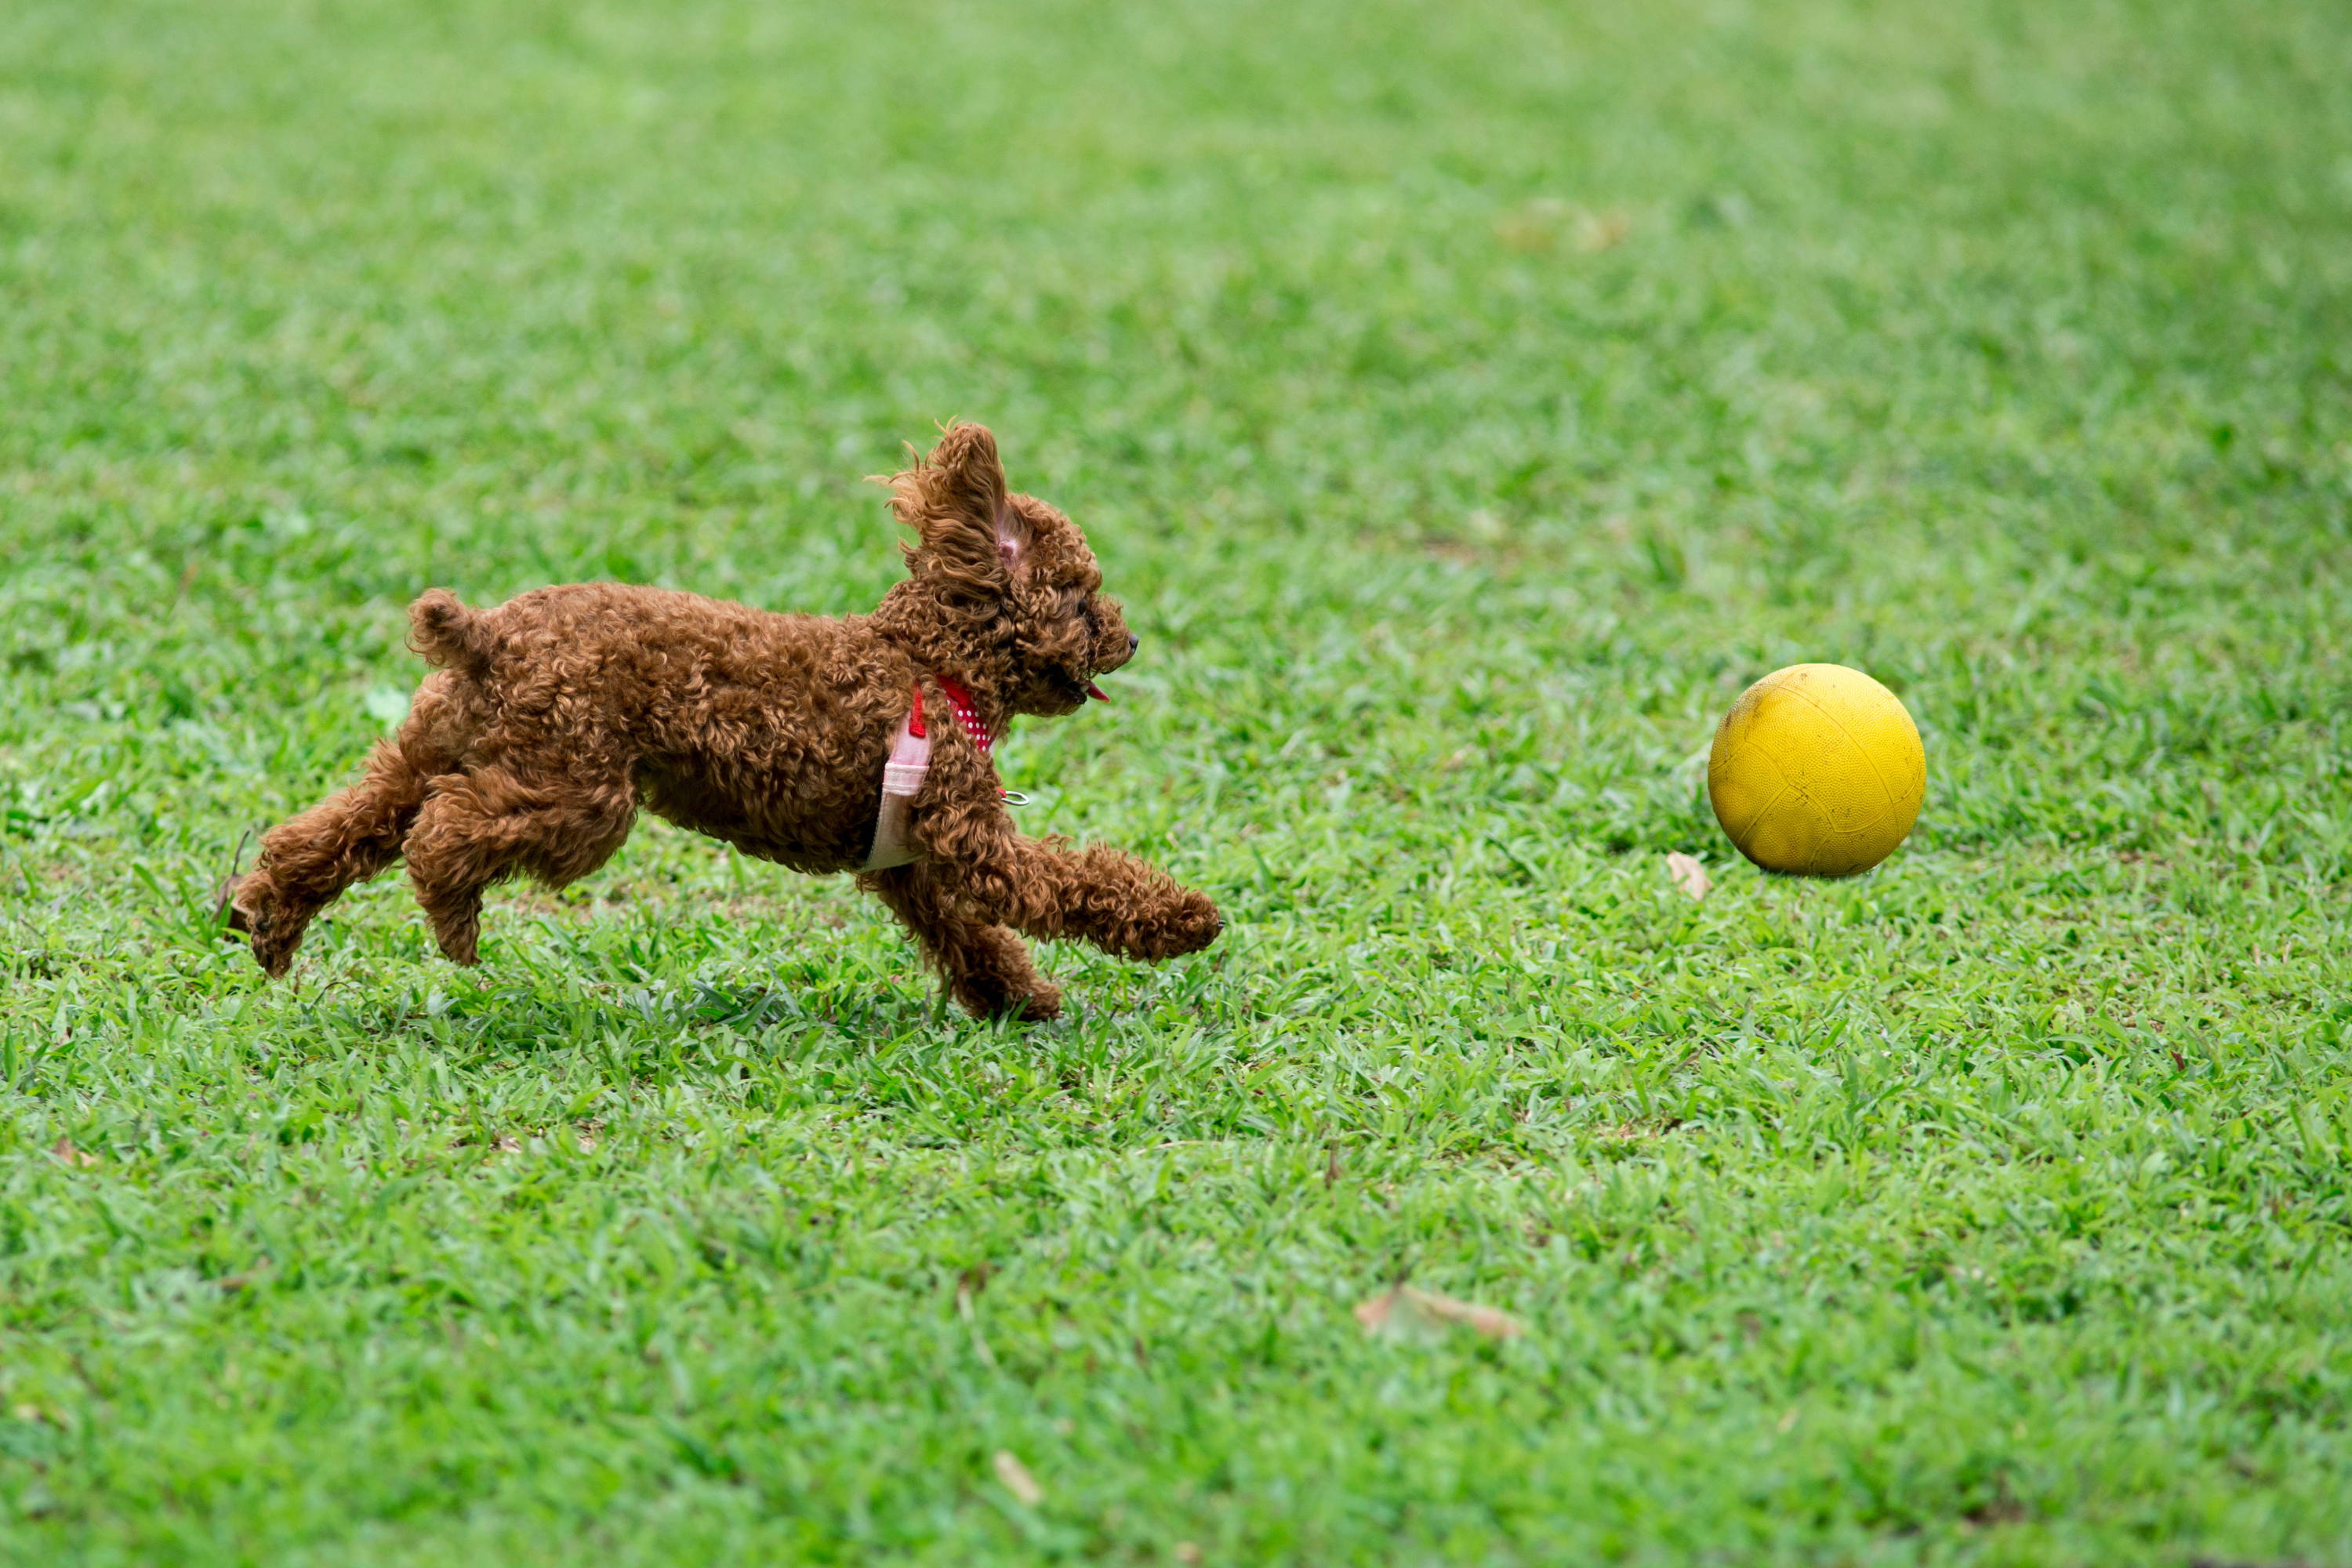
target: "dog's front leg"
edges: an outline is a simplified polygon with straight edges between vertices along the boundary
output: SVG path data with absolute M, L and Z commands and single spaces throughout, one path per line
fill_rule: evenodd
M 931 857 L 933 870 L 982 917 L 1039 938 L 1077 938 L 1127 959 L 1160 960 L 1202 950 L 1222 931 L 1222 919 L 1210 899 L 1131 855 L 1103 846 L 1075 847 L 1060 838 L 1038 839 L 1019 836 L 992 792 L 988 799 L 944 803 L 918 816 L 915 837 Z
M 883 900 L 912 933 L 926 961 L 940 971 L 951 994 L 969 1011 L 979 1016 L 1010 1016 L 1031 1022 L 1045 1021 L 1059 1015 L 1061 990 L 1036 972 L 1024 944 L 1013 931 L 982 917 L 958 892 L 935 862 L 919 863 L 863 875 L 859 883 Z

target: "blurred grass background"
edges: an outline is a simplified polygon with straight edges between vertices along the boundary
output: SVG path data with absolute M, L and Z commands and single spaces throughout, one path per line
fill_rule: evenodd
M 1452 5 L 28 4 L 0 16 L 0 1548 L 25 1561 L 440 1561 L 453 1552 L 832 1560 L 2130 1562 L 2352 1552 L 2348 1413 L 2347 567 L 2352 523 L 2352 24 L 2328 4 Z M 872 475 L 952 416 L 994 426 L 1015 479 L 1080 519 L 1147 642 L 1108 710 L 1017 732 L 1004 763 L 1036 826 L 1117 839 L 1212 889 L 1234 922 L 1213 953 L 1158 971 L 1055 950 L 1079 1016 L 1025 1034 L 940 1015 L 899 937 L 856 899 L 650 825 L 599 879 L 494 903 L 481 972 L 442 965 L 396 878 L 342 904 L 287 989 L 210 938 L 208 892 L 238 840 L 343 778 L 415 681 L 400 606 L 433 583 L 486 603 L 546 581 L 609 576 L 822 612 L 867 608 L 898 570 Z M 1793 886 L 1748 874 L 1713 829 L 1699 777 L 1713 720 L 1746 680 L 1801 658 L 1857 663 L 1903 693 L 1928 738 L 1931 797 L 1911 847 L 1863 883 Z M 1509 1346 L 1366 1344 L 1346 1308 L 1403 1273 L 1527 1317 Z M 1706 855 L 1721 886 L 1692 907 L 1659 867 L 1665 849 Z M 991 1478 L 1007 1446 L 1046 1487 L 1032 1508 Z

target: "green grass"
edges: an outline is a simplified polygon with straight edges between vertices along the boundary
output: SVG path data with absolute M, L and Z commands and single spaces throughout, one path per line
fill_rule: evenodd
M 0 16 L 0 1552 L 22 1563 L 845 1562 L 2352 1563 L 2352 25 L 2336 5 L 1667 0 L 1655 5 L 1338 5 L 16 3 Z M 1034 826 L 1125 843 L 1214 891 L 1231 924 L 1210 954 L 1150 970 L 1055 948 L 1072 1016 L 1025 1032 L 949 1016 L 872 905 L 654 824 L 580 889 L 495 900 L 479 971 L 442 963 L 397 878 L 349 898 L 279 987 L 211 933 L 208 891 L 239 840 L 343 779 L 415 679 L 400 607 L 433 583 L 485 602 L 546 581 L 614 576 L 811 611 L 868 607 L 897 570 L 872 475 L 950 416 L 992 424 L 1015 477 L 1084 521 L 1146 643 L 1108 710 L 1017 731 L 1003 758 Z M 1860 664 L 1901 692 L 1927 738 L 1931 795 L 1910 845 L 1858 882 L 1775 882 L 1737 861 L 1706 811 L 1703 748 L 1742 683 L 1799 658 Z M 1399 1278 L 1518 1313 L 1523 1339 L 1367 1340 L 1349 1309 Z M 1667 850 L 1703 854 L 1719 886 L 1694 907 L 1667 880 Z M 995 1477 L 1003 1448 L 1045 1489 L 1031 1508 Z

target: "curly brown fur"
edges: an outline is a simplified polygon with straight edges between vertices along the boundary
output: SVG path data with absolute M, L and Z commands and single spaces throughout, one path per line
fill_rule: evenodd
M 360 782 L 267 834 L 257 867 L 230 887 L 230 919 L 271 976 L 286 973 L 310 921 L 345 889 L 403 858 L 444 953 L 475 963 L 484 889 L 520 872 L 558 888 L 596 870 L 623 843 L 640 807 L 798 870 L 856 871 L 874 846 L 882 768 L 919 683 L 932 742 L 931 766 L 909 816 L 916 862 L 857 878 L 897 914 L 958 1001 L 974 1013 L 1045 1019 L 1059 1011 L 1060 991 L 1037 973 L 1019 936 L 1081 938 L 1120 956 L 1155 961 L 1204 948 L 1222 928 L 1211 900 L 1119 850 L 1020 837 L 1004 808 L 995 768 L 953 720 L 940 678 L 961 681 L 992 733 L 1014 714 L 1062 716 L 1087 702 L 1092 677 L 1124 666 L 1137 647 L 1078 528 L 1045 502 L 1008 491 L 990 432 L 962 424 L 891 483 L 891 510 L 917 536 L 904 550 L 910 571 L 871 615 L 829 618 L 773 614 L 667 590 L 604 584 L 543 588 L 478 612 L 434 589 L 413 605 L 411 647 L 436 667 L 394 741 L 377 746 Z

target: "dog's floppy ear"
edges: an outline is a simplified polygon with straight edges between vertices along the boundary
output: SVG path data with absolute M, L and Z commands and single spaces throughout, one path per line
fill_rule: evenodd
M 1012 504 L 992 434 L 977 424 L 951 424 L 929 455 L 891 479 L 893 514 L 919 534 L 918 560 L 973 596 L 1001 596 L 1015 575 L 1025 570 L 1032 540 L 1030 526 Z

